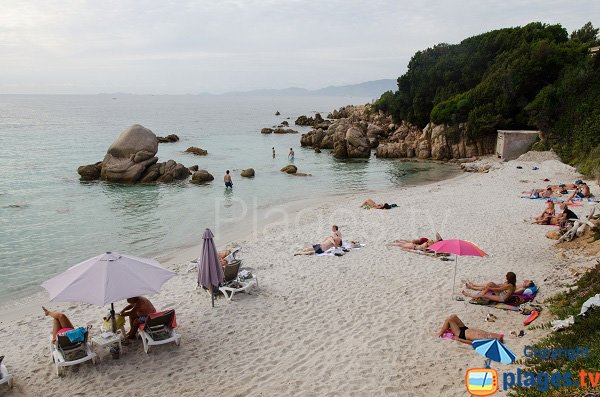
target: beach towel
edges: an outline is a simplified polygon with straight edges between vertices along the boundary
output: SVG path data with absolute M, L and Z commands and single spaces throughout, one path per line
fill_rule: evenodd
M 341 256 L 345 254 L 344 249 L 348 250 L 355 249 L 359 249 L 365 246 L 365 244 L 358 244 L 358 247 L 357 245 L 350 242 L 343 242 L 341 247 L 333 247 L 326 251 L 320 254 L 315 254 L 318 256 Z
M 73 343 L 79 343 L 84 342 L 85 338 L 85 335 L 86 331 L 84 327 L 80 327 L 75 329 L 68 331 L 64 333 L 64 336 L 67 336 L 70 342 Z
M 481 305 L 485 305 L 499 309 L 503 310 L 516 311 L 520 311 L 520 305 L 534 300 L 537 294 L 512 294 L 505 303 L 498 302 L 494 302 L 489 300 L 484 297 L 474 298 L 469 301 L 469 303 L 474 304 Z
M 153 319 L 162 315 L 170 311 L 171 309 L 167 310 L 166 310 L 149 314 L 147 319 Z M 176 320 L 176 315 L 175 311 L 173 311 L 173 315 L 171 319 L 171 324 L 170 322 L 169 327 L 174 329 L 177 325 Z M 144 323 L 143 323 L 139 325 L 139 330 L 144 330 L 146 324 Z

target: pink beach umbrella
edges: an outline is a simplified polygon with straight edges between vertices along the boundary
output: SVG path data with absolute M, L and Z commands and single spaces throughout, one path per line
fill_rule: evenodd
M 222 268 L 219 262 L 218 254 L 216 248 L 213 238 L 214 236 L 210 229 L 206 228 L 204 232 L 203 237 L 203 243 L 201 256 L 197 259 L 198 269 L 198 285 L 207 289 L 210 291 L 212 299 L 212 305 L 214 308 L 214 296 L 213 291 L 219 287 L 223 283 L 224 276 Z
M 474 244 L 468 241 L 464 240 L 452 239 L 454 240 L 443 240 L 435 243 L 427 249 L 436 252 L 447 253 L 456 255 L 455 264 L 452 295 L 454 297 L 456 275 L 457 269 L 457 256 L 476 256 L 481 257 L 489 255 Z

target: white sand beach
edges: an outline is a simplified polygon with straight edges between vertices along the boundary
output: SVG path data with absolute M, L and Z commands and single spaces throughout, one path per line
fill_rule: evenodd
M 489 254 L 489 258 L 459 257 L 456 287 L 458 294 L 466 281 L 502 281 L 506 272 L 515 271 L 518 279 L 533 278 L 541 288 L 537 301 L 542 301 L 573 280 L 568 268 L 591 267 L 594 259 L 570 253 L 562 254 L 551 247 L 555 242 L 544 237 L 550 226 L 537 226 L 525 221 L 543 210 L 544 201 L 518 198 L 522 191 L 545 186 L 544 177 L 553 183 L 572 182 L 579 177 L 574 169 L 555 160 L 539 163 L 516 161 L 500 163 L 487 174 L 465 174 L 444 182 L 377 193 L 372 199 L 398 204 L 398 208 L 387 210 L 363 210 L 358 207 L 366 196 L 334 197 L 330 201 L 289 214 L 289 219 L 268 227 L 264 232 L 234 240 L 243 247 L 240 255 L 243 265 L 259 277 L 260 288 L 249 294 L 236 295 L 232 303 L 220 298 L 213 309 L 207 293 L 195 290 L 196 271 L 186 272 L 190 260 L 199 255 L 199 247 L 183 250 L 162 264 L 179 274 L 164 285 L 160 294 L 149 297 L 157 309 L 176 308 L 181 345 L 156 346 L 146 355 L 139 340 L 126 347 L 120 360 L 113 360 L 107 352 L 98 351 L 103 360 L 95 366 L 89 363 L 66 369 L 64 377 L 56 377 L 49 355 L 50 320 L 44 316 L 37 300 L 26 305 L 6 306 L 0 316 L 0 354 L 16 380 L 12 392 L 0 385 L 0 395 L 13 396 L 203 396 L 468 396 L 463 383 L 466 369 L 482 366 L 484 359 L 466 345 L 436 338 L 436 333 L 447 315 L 456 313 L 468 326 L 506 334 L 506 344 L 522 359 L 522 348 L 546 334 L 545 330 L 526 330 L 521 314 L 451 300 L 454 262 L 409 253 L 385 244 L 399 238 L 433 237 L 438 231 L 444 239 L 457 238 L 472 241 Z M 345 240 L 358 240 L 367 246 L 339 257 L 293 256 L 296 251 L 329 235 L 331 224 L 338 224 Z M 107 309 L 88 305 L 48 303 L 43 304 L 66 313 L 76 326 L 93 322 L 92 333 L 99 333 L 100 322 Z M 517 369 L 516 365 L 494 364 L 499 372 Z M 527 334 L 521 338 L 509 336 L 510 331 L 524 329 Z M 483 320 L 490 311 L 499 319 L 490 324 Z M 586 205 L 572 208 L 579 215 L 590 211 Z M 549 314 L 545 310 L 535 324 L 549 320 Z M 598 185 L 591 183 L 592 191 L 598 196 Z

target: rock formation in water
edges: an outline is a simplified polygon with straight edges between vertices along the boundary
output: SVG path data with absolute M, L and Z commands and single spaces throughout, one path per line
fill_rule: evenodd
M 202 169 L 199 170 L 194 172 L 192 175 L 191 183 L 198 184 L 203 184 L 211 181 L 214 180 L 214 176 L 207 171 Z
M 103 160 L 94 164 L 79 166 L 78 171 L 82 180 L 92 180 L 101 179 L 107 181 L 120 183 L 155 182 L 168 182 L 186 179 L 190 174 L 188 168 L 172 160 L 160 164 L 156 155 L 158 148 L 158 139 L 152 131 L 140 125 L 135 124 L 123 131 L 110 146 Z
M 195 155 L 199 155 L 202 156 L 207 155 L 207 151 L 203 149 L 197 147 L 191 146 L 193 147 L 188 147 L 185 151 L 186 153 L 190 153 Z
M 253 177 L 255 176 L 255 172 L 253 168 L 243 169 L 240 175 L 243 177 Z
M 300 116 L 295 120 L 295 124 L 301 126 L 310 126 L 315 127 L 319 124 L 323 123 L 325 121 L 320 114 L 321 113 L 316 113 L 314 118 L 305 116 L 305 115 Z
M 158 141 L 158 143 L 172 143 L 177 142 L 179 141 L 179 137 L 175 134 L 170 134 L 164 137 L 157 137 Z
M 295 174 L 297 171 L 297 167 L 294 165 L 290 164 L 283 167 L 280 171 L 289 174 Z

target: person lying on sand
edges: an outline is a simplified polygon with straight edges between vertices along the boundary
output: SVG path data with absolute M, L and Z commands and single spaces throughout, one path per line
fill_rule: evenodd
M 521 283 L 517 286 L 513 294 L 525 294 L 532 295 L 537 292 L 538 288 L 533 280 L 526 279 Z M 465 283 L 465 287 L 472 290 L 477 290 L 481 291 L 485 290 L 489 288 L 498 288 L 503 284 L 497 284 L 493 282 L 483 283 L 478 284 L 468 281 Z
M 391 243 L 389 245 L 393 246 L 397 246 L 403 249 L 408 251 L 417 250 L 424 251 L 428 249 L 432 245 L 435 243 L 443 240 L 439 233 L 436 233 L 436 237 L 434 241 L 424 237 L 412 240 L 395 240 Z
M 576 184 L 560 184 L 558 185 L 549 185 L 548 187 L 554 191 L 558 192 L 562 192 L 566 190 L 570 190 L 578 188 Z
M 294 256 L 301 255 L 308 255 L 321 254 L 335 246 L 335 241 L 333 237 L 329 236 L 324 239 L 322 243 L 318 244 L 314 244 L 312 247 L 303 249 L 303 251 L 294 254 Z
M 497 339 L 503 343 L 504 334 L 493 333 L 473 328 L 467 327 L 457 315 L 453 314 L 448 317 L 444 322 L 438 334 L 438 337 L 442 337 L 444 333 L 450 330 L 454 335 L 453 339 L 459 341 L 470 344 L 473 341 L 479 339 Z
M 538 216 L 533 219 L 533 224 L 540 224 L 547 225 L 556 224 L 555 211 L 555 206 L 552 201 L 548 200 L 546 203 L 546 207 L 544 211 Z
M 127 299 L 128 305 L 119 314 L 124 317 L 129 317 L 130 323 L 130 329 L 127 337 L 131 339 L 135 339 L 138 327 L 138 326 L 146 321 L 148 315 L 156 312 L 156 310 L 151 302 L 147 298 L 141 297 L 133 297 Z
M 363 202 L 360 207 L 366 209 L 390 209 L 398 206 L 396 204 L 392 204 L 384 203 L 383 204 L 377 203 L 373 200 L 369 198 Z
M 42 306 L 45 316 L 50 316 L 53 320 L 52 343 L 56 342 L 56 337 L 58 334 L 62 334 L 66 332 L 74 329 L 74 327 L 68 318 L 64 313 L 53 311 L 51 311 Z
M 534 189 L 530 191 L 528 191 L 522 192 L 524 198 L 533 198 L 531 199 L 540 198 L 549 198 L 553 195 L 553 191 L 550 186 L 545 189 Z
M 464 296 L 472 298 L 484 298 L 496 302 L 505 302 L 509 297 L 515 293 L 516 289 L 516 275 L 512 272 L 508 272 L 506 275 L 506 282 L 503 284 L 492 286 L 487 286 L 478 293 L 470 293 L 463 290 L 462 293 Z

